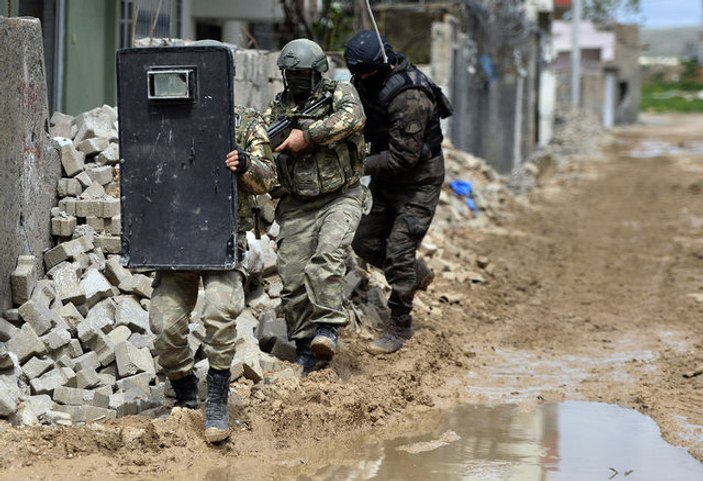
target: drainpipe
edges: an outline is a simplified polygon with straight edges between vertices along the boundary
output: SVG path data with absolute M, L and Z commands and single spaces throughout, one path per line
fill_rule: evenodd
M 515 49 L 514 53 L 515 64 L 517 75 L 515 109 L 514 128 L 513 161 L 513 169 L 518 168 L 522 162 L 522 156 L 523 110 L 523 105 L 525 78 L 527 77 L 527 70 L 522 65 L 521 51 Z
M 580 91 L 581 69 L 581 63 L 580 32 L 582 13 L 582 0 L 574 0 L 572 4 L 573 5 L 572 26 L 571 69 L 571 103 L 574 108 L 580 106 Z
M 64 94 L 63 89 L 64 85 L 65 41 L 65 11 L 66 7 L 65 0 L 57 0 L 56 6 L 55 25 L 55 45 L 53 89 L 54 93 L 53 98 L 53 112 L 61 112 L 63 107 L 63 100 Z

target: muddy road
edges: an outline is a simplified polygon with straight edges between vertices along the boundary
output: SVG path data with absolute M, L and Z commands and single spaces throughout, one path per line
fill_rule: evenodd
M 669 443 L 685 447 L 698 459 L 703 461 L 703 375 L 692 375 L 703 362 L 703 117 L 648 117 L 643 125 L 616 130 L 613 145 L 602 157 L 572 162 L 542 178 L 529 203 L 516 203 L 506 224 L 477 232 L 456 227 L 447 240 L 490 261 L 483 283 L 459 283 L 441 275 L 420 300 L 415 337 L 396 356 L 372 357 L 362 348 L 373 332 L 347 332 L 332 367 L 301 380 L 262 386 L 238 384 L 229 409 L 237 424 L 229 444 L 210 448 L 200 434 L 201 414 L 180 410 L 166 419 L 135 417 L 81 427 L 16 429 L 0 424 L 0 479 L 184 479 L 282 479 L 282 472 L 313 473 L 330 461 L 344 456 L 344 446 L 360 436 L 376 440 L 413 432 L 437 420 L 436 412 L 465 402 L 490 406 L 514 402 L 526 411 L 541 403 L 568 400 L 598 401 L 636 409 L 652 417 Z

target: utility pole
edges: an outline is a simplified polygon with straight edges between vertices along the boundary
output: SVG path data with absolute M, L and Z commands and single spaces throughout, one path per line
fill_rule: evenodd
M 581 62 L 581 50 L 580 33 L 582 13 L 582 0 L 572 0 L 572 37 L 571 60 L 571 104 L 574 108 L 580 106 Z
M 703 65 L 703 0 L 701 0 L 701 16 L 700 23 L 701 21 L 700 28 L 698 33 L 697 58 L 699 67 Z

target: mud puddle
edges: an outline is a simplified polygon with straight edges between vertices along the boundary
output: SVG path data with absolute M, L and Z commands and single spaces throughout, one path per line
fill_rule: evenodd
M 496 407 L 463 406 L 443 414 L 433 426 L 424 433 L 376 442 L 361 438 L 318 447 L 313 451 L 301 451 L 273 464 L 263 459 L 258 466 L 234 464 L 204 471 L 195 466 L 187 478 L 207 481 L 224 481 L 266 479 L 308 481 L 335 480 L 424 481 L 428 480 L 497 481 L 600 481 L 604 480 L 659 481 L 666 479 L 691 481 L 703 479 L 703 466 L 683 449 L 668 444 L 660 436 L 659 428 L 651 419 L 635 411 L 607 404 L 574 401 L 557 404 L 545 404 L 529 410 L 513 405 L 504 405 Z

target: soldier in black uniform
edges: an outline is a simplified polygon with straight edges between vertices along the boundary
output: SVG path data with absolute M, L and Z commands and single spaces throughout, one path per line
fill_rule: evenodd
M 371 353 L 390 353 L 399 349 L 412 335 L 412 320 L 411 313 L 415 291 L 426 288 L 433 279 L 433 272 L 415 257 L 417 250 L 430 225 L 435 212 L 444 178 L 444 160 L 441 148 L 443 137 L 440 126 L 440 111 L 451 108 L 438 87 L 425 75 L 386 42 L 381 45 L 379 36 L 375 32 L 365 31 L 357 34 L 347 42 L 344 54 L 346 63 L 352 75 L 352 82 L 359 92 L 367 119 L 364 132 L 366 141 L 372 145 L 364 166 L 365 174 L 370 175 L 374 204 L 370 214 L 362 218 L 352 245 L 357 254 L 371 264 L 384 270 L 385 277 L 392 289 L 389 301 L 391 321 L 380 338 L 369 344 Z

